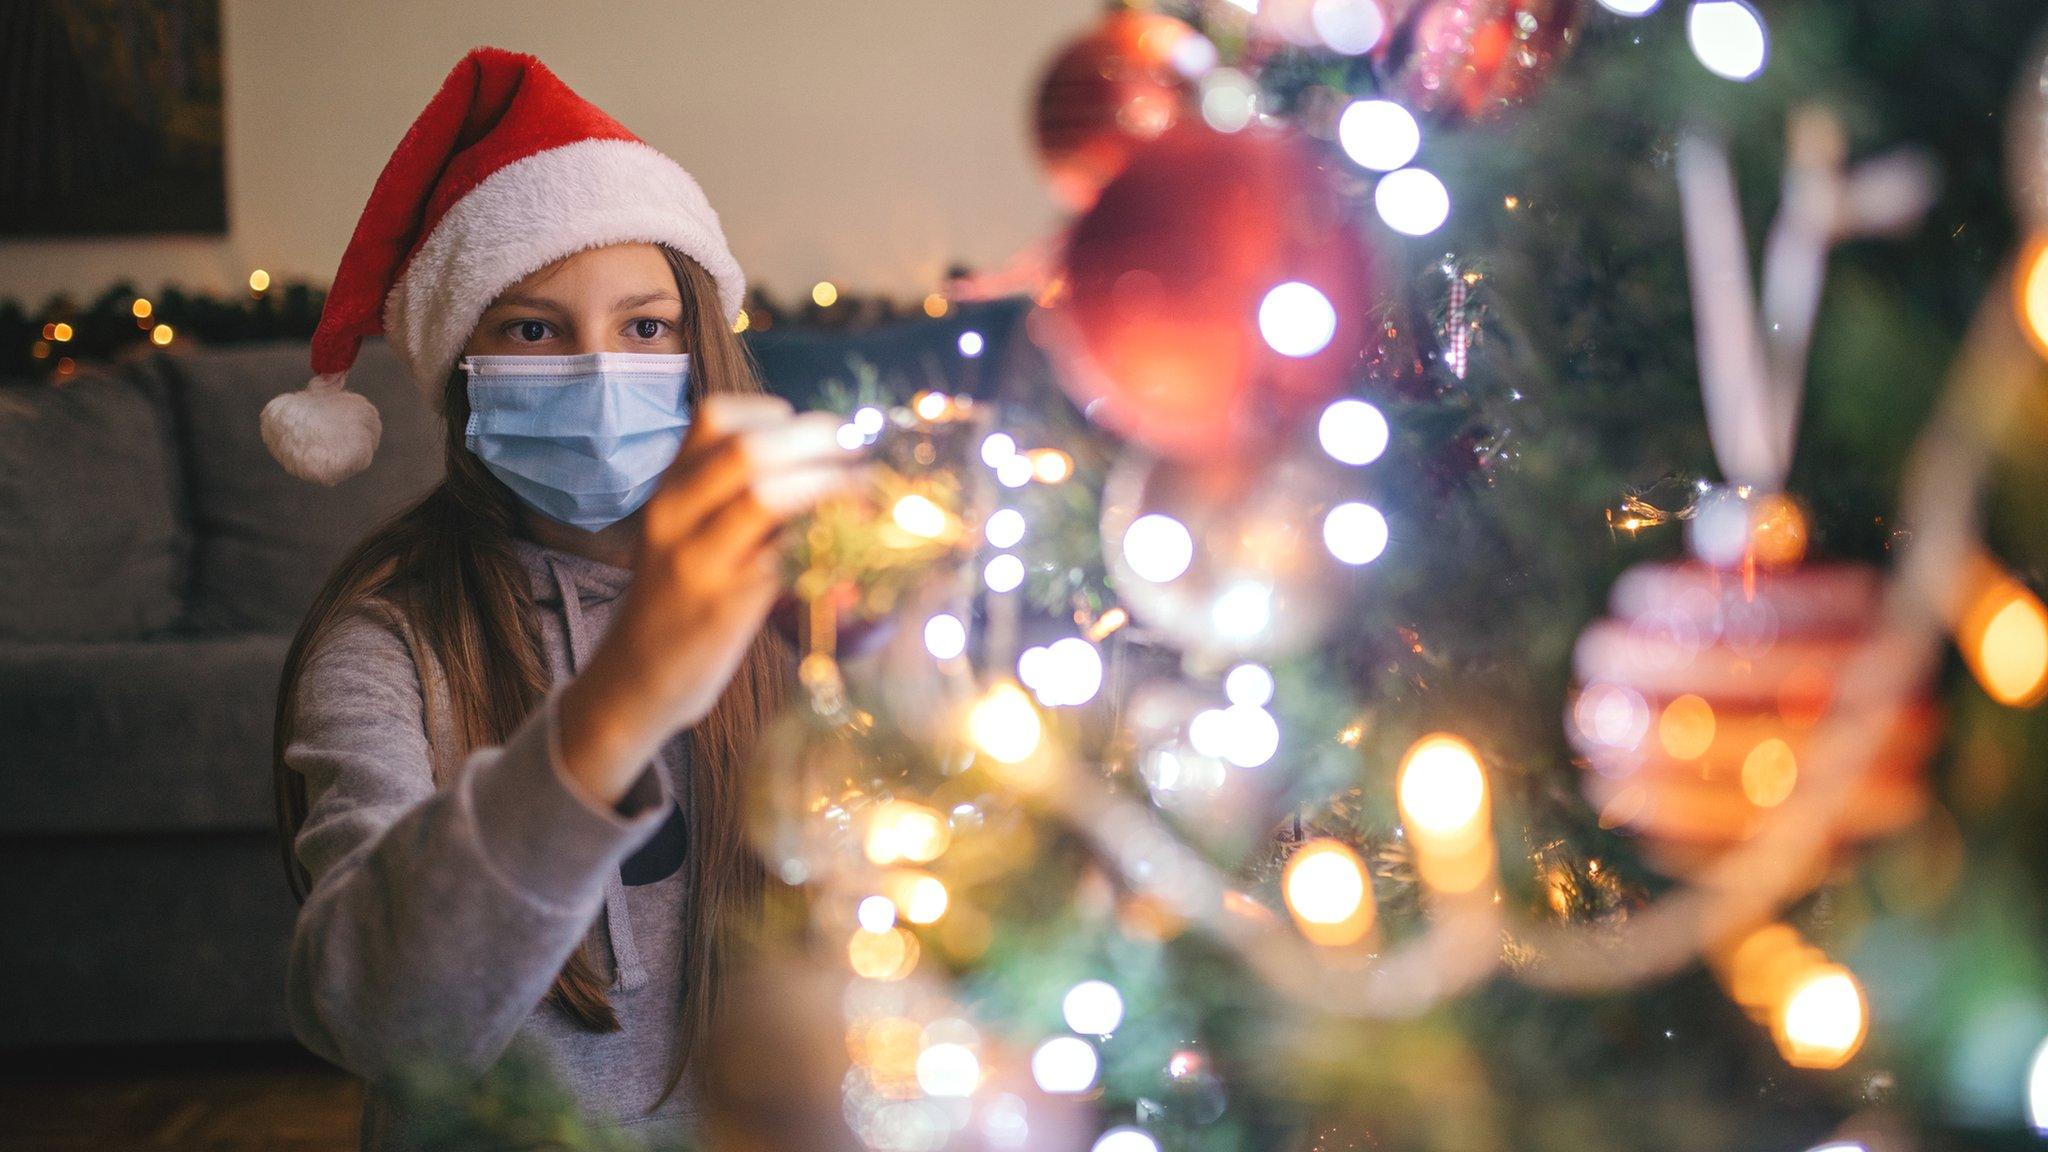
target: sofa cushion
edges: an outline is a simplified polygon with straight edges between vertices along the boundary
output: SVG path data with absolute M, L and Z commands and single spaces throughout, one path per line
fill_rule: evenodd
M 235 637 L 173 637 L 144 641 L 96 643 L 0 643 L 0 747 L 6 748 L 5 770 L 0 772 L 0 835 L 97 832 L 263 830 L 275 827 L 270 770 L 274 701 L 289 637 L 279 633 Z
M 0 638 L 27 640 L 87 640 L 136 638 L 172 625 L 180 613 L 184 542 L 178 510 L 179 478 L 159 393 L 147 365 L 130 371 L 88 370 L 64 383 L 0 382 L 0 590 Z
M 186 623 L 197 631 L 292 630 L 340 556 L 374 526 L 424 493 L 441 475 L 440 422 L 384 341 L 367 341 L 349 377 L 349 386 L 367 396 L 380 411 L 384 432 L 375 460 L 367 470 L 330 488 L 286 475 L 261 443 L 259 413 L 271 397 L 306 384 L 308 343 L 294 341 L 204 351 L 166 359 L 190 483 L 194 566 Z

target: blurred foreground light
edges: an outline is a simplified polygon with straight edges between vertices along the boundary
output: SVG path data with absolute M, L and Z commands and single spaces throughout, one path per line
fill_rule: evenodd
M 1131 1127 L 1118 1127 L 1105 1132 L 1091 1148 L 1091 1152 L 1159 1152 L 1159 1144 L 1143 1130 Z
M 950 903 L 949 894 L 943 882 L 931 875 L 914 870 L 905 869 L 890 873 L 884 882 L 884 891 L 902 919 L 914 924 L 931 924 L 943 917 Z
M 1139 577 L 1154 583 L 1167 583 L 1184 574 L 1192 562 L 1194 545 L 1192 536 L 1186 526 L 1169 516 L 1154 513 L 1139 517 L 1126 529 L 1121 545 L 1126 562 Z
M 869 820 L 863 844 L 868 860 L 880 866 L 904 861 L 922 863 L 932 860 L 944 852 L 950 841 L 950 827 L 940 813 L 923 805 L 904 800 L 890 800 L 879 806 Z
M 1328 297 L 1312 285 L 1299 281 L 1289 281 L 1277 285 L 1264 296 L 1258 311 L 1258 325 L 1265 342 L 1275 351 L 1291 358 L 1301 358 L 1313 355 L 1328 346 L 1335 333 L 1337 322 L 1336 312 Z
M 2026 245 L 2019 263 L 2014 303 L 2023 329 L 2040 354 L 2048 357 L 2048 235 L 2035 237 Z
M 967 639 L 966 626 L 957 616 L 941 613 L 928 618 L 923 631 L 923 638 L 927 651 L 935 658 L 943 661 L 957 658 L 965 652 Z
M 1658 7 L 1660 0 L 1599 0 L 1601 6 L 1614 13 L 1630 17 L 1638 17 L 1646 15 Z
M 271 283 L 271 277 L 266 270 L 259 268 L 251 271 L 248 280 L 249 288 L 254 292 L 260 293 L 267 290 Z
M 1012 553 L 1002 553 L 992 558 L 984 568 L 984 582 L 993 592 L 1006 593 L 1014 590 L 1022 584 L 1025 573 L 1022 561 Z
M 1099 1067 L 1099 1059 L 1093 1046 L 1077 1036 L 1060 1036 L 1046 1040 L 1032 1053 L 1031 1064 L 1033 1079 L 1042 1091 L 1057 1095 L 1072 1095 L 1086 1092 L 1094 1086 Z
M 1351 848 L 1337 840 L 1324 838 L 1306 841 L 1289 860 L 1283 876 L 1283 896 L 1305 937 L 1320 945 L 1339 946 L 1355 942 L 1371 929 L 1375 917 L 1367 874 L 1362 862 Z
M 1071 456 L 1058 448 L 1039 448 L 1028 453 L 1031 464 L 1032 475 L 1039 483 L 1050 484 L 1061 483 L 1073 474 L 1073 462 Z
M 936 539 L 946 534 L 949 518 L 945 510 L 923 495 L 912 493 L 900 497 L 892 507 L 892 518 L 898 526 L 911 535 L 926 539 Z
M 984 526 L 984 535 L 990 545 L 1000 549 L 1012 548 L 1021 541 L 1026 531 L 1027 523 L 1022 513 L 1014 508 L 1001 508 L 990 515 Z
M 1387 448 L 1390 437 L 1389 426 L 1383 414 L 1373 405 L 1361 399 L 1345 398 L 1334 402 L 1325 409 L 1318 421 L 1318 439 L 1325 452 L 1333 459 L 1346 465 L 1363 466 L 1377 460 Z
M 1323 526 L 1323 535 L 1326 546 L 1334 557 L 1346 565 L 1359 566 L 1372 562 L 1384 552 L 1389 536 L 1388 525 L 1382 513 L 1372 506 L 1361 502 L 1345 502 L 1337 505 L 1326 515 Z
M 811 294 L 814 301 L 819 307 L 830 307 L 836 302 L 839 296 L 839 292 L 836 286 L 828 280 L 821 280 L 814 285 Z
M 1958 643 L 1969 669 L 1987 694 L 2001 704 L 2013 707 L 2031 706 L 2048 693 L 2048 610 L 2027 587 L 1993 567 L 1966 608 L 1958 626 Z
M 899 926 L 878 933 L 860 929 L 853 934 L 848 947 L 848 959 L 853 972 L 862 977 L 875 980 L 896 980 L 908 975 L 918 960 L 918 947 L 916 937 Z
M 1017 764 L 1029 759 L 1038 748 L 1042 735 L 1042 723 L 1032 700 L 1017 683 L 1005 680 L 994 683 L 968 713 L 968 738 L 982 753 L 1003 764 Z
M 927 421 L 936 421 L 945 415 L 952 407 L 952 400 L 947 394 L 937 391 L 926 391 L 919 394 L 913 401 L 913 409 L 918 417 Z
M 151 341 L 158 346 L 166 346 L 173 342 L 174 332 L 171 326 L 167 324 L 157 324 L 151 331 Z
M 1379 44 L 1386 31 L 1386 18 L 1377 0 L 1313 0 L 1310 10 L 1310 20 L 1317 37 L 1331 50 L 1346 55 L 1358 55 L 1369 51 Z
M 896 905 L 886 896 L 877 895 L 864 898 L 857 907 L 857 919 L 862 929 L 872 933 L 881 933 L 894 926 L 897 914 Z
M 969 329 L 962 332 L 958 338 L 957 345 L 959 352 L 963 357 L 972 358 L 979 357 L 985 349 L 985 338 L 977 331 Z
M 1404 168 L 1382 177 L 1374 192 L 1375 207 L 1384 222 L 1395 231 L 1412 236 L 1423 236 L 1435 231 L 1447 221 L 1451 208 L 1448 190 L 1439 178 L 1423 168 Z
M 988 435 L 981 444 L 980 457 L 986 465 L 992 468 L 999 467 L 1003 462 L 1016 454 L 1017 446 L 1014 438 L 1004 432 L 995 432 Z
M 1832 963 L 1816 965 L 1794 982 L 1774 1021 L 1774 1036 L 1784 1059 L 1795 1067 L 1823 1069 L 1839 1068 L 1859 1050 L 1867 1031 L 1867 1010 L 1862 990 L 1848 970 Z
M 1340 115 L 1337 128 L 1339 142 L 1346 155 L 1362 167 L 1376 171 L 1391 172 L 1407 165 L 1418 153 L 1421 141 L 1420 128 L 1413 115 L 1404 107 L 1391 101 L 1374 99 L 1354 101 Z
M 1250 123 L 1257 111 L 1258 85 L 1243 72 L 1233 68 L 1216 68 L 1203 78 L 1199 91 L 1199 106 L 1204 122 L 1217 131 L 1227 133 L 1239 132 Z
M 978 1060 L 973 1051 L 963 1044 L 947 1042 L 929 1045 L 919 1055 L 916 1062 L 916 1074 L 919 1087 L 931 1097 L 961 1099 L 971 1096 L 980 1083 L 981 1071 Z
M 1101 980 L 1087 980 L 1074 985 L 1063 998 L 1062 1007 L 1063 1017 L 1070 1029 L 1082 1035 L 1108 1035 L 1116 1030 L 1123 1018 L 1124 1007 L 1121 995 L 1113 985 Z
M 1477 756 L 1469 744 L 1455 736 L 1440 733 L 1423 737 L 1408 750 L 1400 767 L 1397 787 L 1398 803 L 1405 822 L 1418 835 L 1449 839 L 1465 837 L 1474 832 L 1486 809 L 1486 780 Z
M 1748 81 L 1762 72 L 1768 56 L 1768 39 L 1763 20 L 1756 10 L 1743 0 L 1696 0 L 1687 15 L 1687 35 L 1694 54 L 1709 71 L 1731 80 Z
M 2026 1100 L 2028 1121 L 2037 1134 L 2048 1135 L 2048 1040 L 2044 1040 L 2036 1050 L 2029 1066 L 2026 1090 Z
M 1263 707 L 1272 701 L 1275 685 L 1271 672 L 1261 665 L 1254 663 L 1244 663 L 1232 667 L 1225 677 L 1224 688 L 1226 697 L 1233 704 L 1255 707 Z
M 923 310 L 927 316 L 934 319 L 943 318 L 949 310 L 950 306 L 946 297 L 941 293 L 934 292 L 925 297 L 923 303 Z

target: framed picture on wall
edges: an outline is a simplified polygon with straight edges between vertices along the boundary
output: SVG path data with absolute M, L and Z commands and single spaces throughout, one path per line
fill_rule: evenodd
M 0 5 L 0 186 L 0 237 L 49 237 L 154 233 L 222 234 L 227 231 L 219 0 L 5 0 Z

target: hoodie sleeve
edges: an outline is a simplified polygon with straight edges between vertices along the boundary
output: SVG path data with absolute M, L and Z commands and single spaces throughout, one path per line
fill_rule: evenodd
M 655 832 L 673 802 L 661 773 L 649 767 L 615 808 L 603 808 L 580 791 L 561 766 L 555 722 L 559 685 L 501 746 L 479 749 L 438 790 L 433 782 L 420 675 L 396 623 L 365 610 L 341 620 L 308 657 L 302 670 L 285 764 L 307 782 L 308 815 L 293 844 L 313 880 L 297 921 L 287 966 L 288 1016 L 295 1033 L 311 1050 L 370 1080 L 379 1080 L 410 1059 L 429 1057 L 479 1073 L 496 1061 L 596 920 L 608 874 Z

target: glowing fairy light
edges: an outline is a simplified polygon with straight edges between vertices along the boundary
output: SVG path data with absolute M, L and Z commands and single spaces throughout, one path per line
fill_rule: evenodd
M 1054 1095 L 1072 1095 L 1086 1092 L 1093 1087 L 1099 1070 L 1099 1059 L 1093 1046 L 1077 1036 L 1059 1036 L 1046 1040 L 1032 1053 L 1031 1064 L 1033 1079 L 1041 1090 Z
M 839 290 L 830 280 L 822 280 L 814 284 L 811 294 L 815 304 L 822 308 L 830 307 L 839 299 Z
M 933 657 L 942 661 L 955 659 L 962 655 L 966 649 L 967 633 L 965 624 L 956 616 L 946 613 L 933 615 L 927 620 L 923 630 L 923 639 L 926 649 Z
M 1383 514 L 1371 505 L 1360 502 L 1346 502 L 1333 507 L 1323 521 L 1323 535 L 1326 547 L 1335 558 L 1348 565 L 1359 566 L 1372 562 L 1384 552 L 1389 538 L 1389 528 Z
M 258 268 L 251 271 L 248 278 L 248 285 L 251 291 L 257 293 L 262 293 L 270 287 L 271 281 L 270 275 L 265 269 Z
M 916 937 L 900 927 L 894 927 L 882 932 L 870 932 L 864 928 L 856 930 L 848 944 L 848 959 L 853 972 L 864 978 L 885 981 L 901 979 L 913 970 L 919 957 Z
M 892 507 L 892 520 L 906 532 L 923 539 L 936 539 L 946 534 L 949 518 L 945 510 L 923 495 L 912 493 L 900 497 Z
M 1704 755 L 1712 745 L 1716 730 L 1716 719 L 1711 705 L 1699 695 L 1685 694 L 1670 701 L 1663 709 L 1658 724 L 1659 740 L 1666 753 L 1676 759 L 1692 760 Z
M 1262 708 L 1272 700 L 1275 686 L 1272 674 L 1264 667 L 1255 663 L 1241 663 L 1230 669 L 1224 680 L 1225 697 L 1233 704 Z
M 998 469 L 1004 461 L 1016 455 L 1017 447 L 1014 437 L 1002 432 L 993 432 L 984 438 L 980 447 L 980 457 L 987 466 Z
M 1078 983 L 1068 990 L 1062 1002 L 1062 1014 L 1069 1028 L 1081 1035 L 1107 1035 L 1115 1032 L 1123 1019 L 1124 1005 L 1121 995 L 1113 985 L 1101 980 L 1089 980 Z
M 1147 1133 L 1137 1128 L 1125 1126 L 1111 1129 L 1098 1138 L 1091 1148 L 1091 1152 L 1160 1152 L 1158 1143 Z
M 1032 700 L 1017 683 L 1005 680 L 994 683 L 969 711 L 967 726 L 969 739 L 976 748 L 996 761 L 1006 764 L 1018 764 L 1030 758 L 1038 749 L 1042 736 L 1042 722 Z
M 1336 310 L 1326 295 L 1313 286 L 1301 281 L 1288 281 L 1274 287 L 1264 297 L 1258 310 L 1258 323 L 1261 334 L 1269 346 L 1284 356 L 1299 358 L 1310 356 L 1326 348 L 1334 336 L 1337 323 Z
M 1435 231 L 1447 221 L 1451 206 L 1448 190 L 1438 177 L 1426 170 L 1412 167 L 1389 173 L 1379 181 L 1374 194 L 1375 207 L 1384 222 L 1395 231 L 1412 236 L 1423 236 Z
M 2026 1104 L 2028 1121 L 2037 1134 L 2048 1135 L 2048 1040 L 2044 1040 L 2036 1050 L 2029 1065 L 2026 1088 Z
M 1318 38 L 1331 50 L 1346 55 L 1359 55 L 1369 51 L 1379 44 L 1386 32 L 1386 18 L 1377 0 L 1314 0 L 1310 10 L 1310 22 Z
M 931 924 L 943 917 L 950 904 L 950 895 L 944 883 L 934 876 L 914 870 L 905 869 L 890 873 L 883 885 L 887 896 L 899 917 L 913 924 Z
M 1139 517 L 1127 529 L 1120 544 L 1126 562 L 1139 577 L 1153 583 L 1168 583 L 1185 573 L 1193 561 L 1194 540 L 1186 526 L 1168 515 L 1154 513 Z
M 957 342 L 958 350 L 963 357 L 972 358 L 979 357 L 985 349 L 985 339 L 982 334 L 975 330 L 969 329 L 960 333 Z
M 167 324 L 157 324 L 151 331 L 150 337 L 153 343 L 159 346 L 166 346 L 172 343 L 174 336 L 174 332 L 171 326 Z
M 2048 357 L 2048 237 L 2037 237 L 2027 244 L 2019 264 L 2019 271 L 2014 303 L 2023 329 L 2039 353 Z
M 1229 584 L 1211 604 L 1210 621 L 1213 628 L 1225 639 L 1238 642 L 1252 641 L 1265 631 L 1271 623 L 1273 608 L 1273 588 L 1262 580 L 1242 579 Z
M 1640 17 L 1648 14 L 1658 7 L 1660 0 L 1599 0 L 1601 6 L 1614 13 L 1628 17 Z
M 1012 454 L 995 466 L 997 479 L 1002 486 L 1008 488 L 1019 488 L 1030 482 L 1035 476 L 1035 467 L 1033 461 L 1025 454 Z
M 1001 508 L 992 513 L 984 525 L 984 536 L 990 545 L 999 549 L 1012 548 L 1020 542 L 1025 534 L 1027 523 L 1022 513 L 1015 508 Z
M 915 1067 L 918 1085 L 926 1094 L 935 1098 L 963 1099 L 971 1096 L 980 1083 L 981 1071 L 978 1059 L 972 1050 L 963 1044 L 947 1042 L 929 1045 L 918 1056 Z
M 1687 35 L 1694 54 L 1707 69 L 1729 80 L 1748 81 L 1762 72 L 1768 56 L 1768 39 L 1763 20 L 1756 10 L 1743 0 L 1696 0 L 1687 15 Z
M 1340 145 L 1347 156 L 1362 167 L 1376 171 L 1391 172 L 1402 168 L 1413 160 L 1419 150 L 1421 141 L 1420 128 L 1412 113 L 1392 100 L 1356 100 L 1340 114 L 1337 130 Z
M 138 320 L 148 319 L 153 314 L 153 303 L 146 298 L 137 297 L 131 305 L 131 313 Z
M 1826 1069 L 1839 1067 L 1850 1059 L 1861 1046 L 1867 1030 L 1867 1010 L 1862 989 L 1848 970 L 1832 963 L 1815 966 L 1793 984 L 1774 1021 L 1774 1034 L 1782 1056 L 1795 1067 Z
M 1390 428 L 1383 414 L 1373 405 L 1360 399 L 1346 398 L 1334 402 L 1325 408 L 1318 421 L 1318 439 L 1323 449 L 1333 459 L 1346 465 L 1361 466 L 1372 463 L 1384 453 L 1390 440 Z
M 857 907 L 856 918 L 863 929 L 872 933 L 884 932 L 896 925 L 897 907 L 887 896 L 873 895 L 863 899 Z
M 1065 637 L 1042 649 L 1041 669 L 1035 681 L 1025 678 L 1025 683 L 1034 689 L 1041 703 L 1051 706 L 1075 706 L 1087 703 L 1098 693 L 1103 681 L 1104 668 L 1100 653 L 1094 644 L 1080 637 Z
M 928 862 L 943 853 L 950 843 L 950 827 L 939 812 L 911 801 L 892 799 L 879 806 L 870 818 L 863 843 L 864 853 L 873 864 L 886 865 L 904 861 L 915 863 Z
M 1031 464 L 1032 478 L 1043 484 L 1054 484 L 1061 483 L 1073 474 L 1073 462 L 1071 456 L 1058 448 L 1040 448 L 1027 453 Z
M 836 431 L 835 440 L 842 449 L 852 451 L 862 448 L 869 441 L 855 424 L 848 422 L 840 425 Z
M 1999 571 L 1981 582 L 1981 587 L 1964 612 L 1958 630 L 1958 643 L 1968 667 L 1986 693 L 2001 704 L 2018 708 L 2037 703 L 2048 691 L 2048 610 L 2026 586 Z
M 1246 127 L 1256 115 L 1259 90 L 1256 82 L 1243 72 L 1233 68 L 1216 68 L 1203 78 L 1199 90 L 1199 108 L 1204 121 L 1215 131 L 1233 133 Z
M 943 318 L 949 311 L 950 305 L 947 299 L 942 293 L 935 292 L 927 295 L 923 302 L 923 310 L 928 317 L 935 319 Z
M 1740 783 L 1746 798 L 1759 807 L 1770 808 L 1778 806 L 1791 796 L 1798 779 L 1796 758 L 1790 747 L 1782 738 L 1770 737 L 1758 742 L 1746 756 L 1741 768 Z
M 985 565 L 983 575 L 984 582 L 991 591 L 1002 593 L 1013 591 L 1022 584 L 1025 573 L 1022 561 L 1013 553 L 1003 553 L 994 557 Z
M 1369 931 L 1375 918 L 1368 877 L 1362 862 L 1350 847 L 1334 839 L 1320 838 L 1305 842 L 1289 860 L 1282 878 L 1283 897 L 1298 926 L 1311 941 L 1330 947 L 1353 943 Z
M 1406 824 L 1416 833 L 1446 839 L 1464 838 L 1475 830 L 1486 807 L 1486 780 L 1477 756 L 1468 743 L 1454 736 L 1438 734 L 1425 737 L 1410 748 L 1401 764 L 1397 786 L 1398 803 Z

